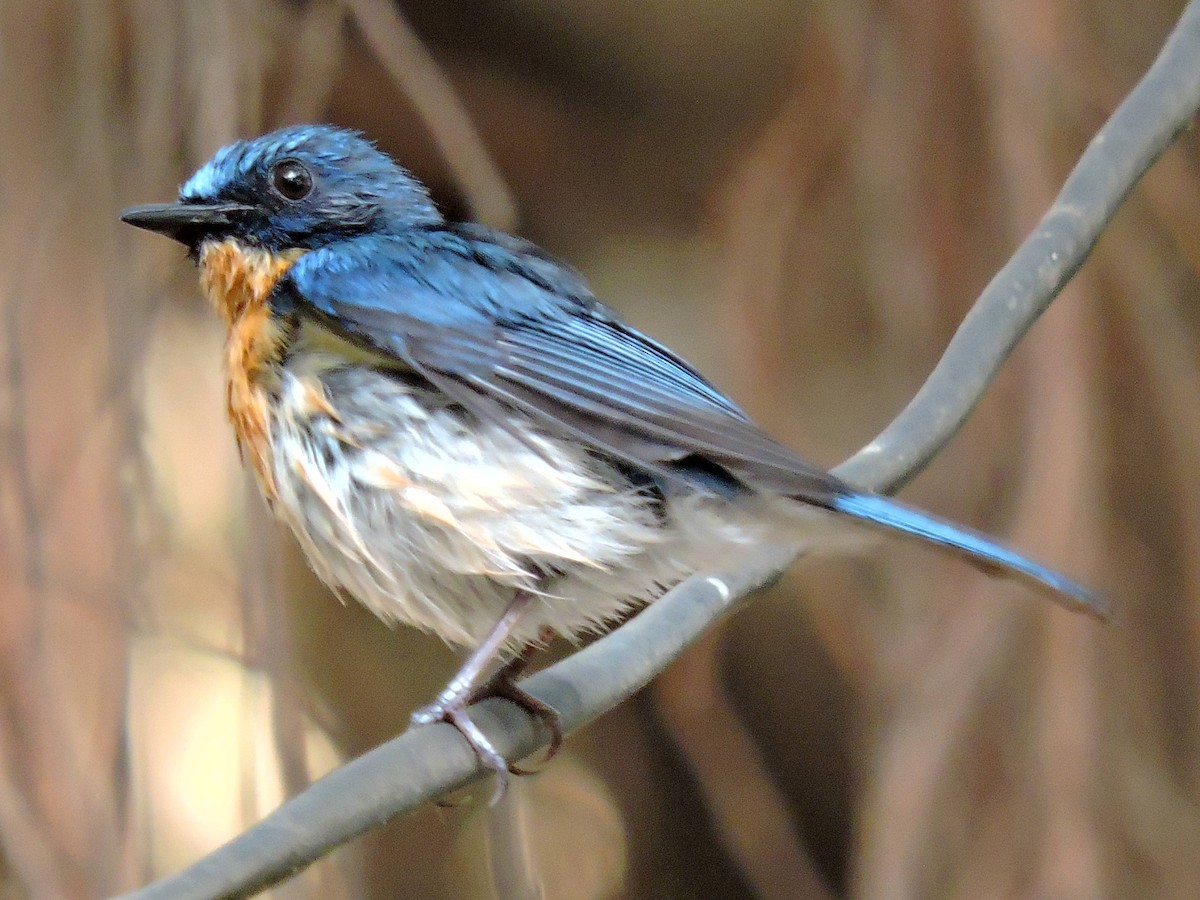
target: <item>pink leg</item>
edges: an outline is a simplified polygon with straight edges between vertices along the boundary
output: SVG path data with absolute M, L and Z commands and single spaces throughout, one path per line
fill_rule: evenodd
M 479 699 L 479 692 L 484 674 L 514 630 L 537 598 L 526 591 L 518 591 L 500 619 L 432 704 L 416 710 L 410 719 L 415 726 L 444 721 L 454 725 L 465 738 L 484 765 L 496 772 L 497 786 L 492 802 L 496 802 L 507 787 L 508 764 L 469 717 L 467 706 L 473 699 Z M 536 705 L 524 704 L 537 714 L 542 714 Z

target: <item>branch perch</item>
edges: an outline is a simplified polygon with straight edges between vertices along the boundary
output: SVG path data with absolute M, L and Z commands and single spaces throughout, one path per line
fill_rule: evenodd
M 1017 343 L 1087 258 L 1105 225 L 1144 172 L 1188 124 L 1200 105 L 1200 0 L 1190 2 L 1154 64 L 1089 145 L 1049 211 L 981 295 L 949 345 L 944 356 L 907 408 L 874 440 L 834 471 L 859 487 L 891 493 L 915 477 L 958 430 Z M 454 728 L 439 724 L 413 729 L 339 768 L 278 808 L 254 826 L 178 874 L 126 895 L 127 900 L 245 897 L 281 881 L 353 837 L 487 774 Z M 693 577 L 597 642 L 523 682 L 528 691 L 559 710 L 566 733 L 580 728 L 640 689 L 750 592 L 775 578 L 794 559 L 791 550 L 764 547 L 739 571 Z M 508 701 L 492 699 L 473 707 L 472 717 L 507 758 L 522 758 L 549 740 L 539 723 Z

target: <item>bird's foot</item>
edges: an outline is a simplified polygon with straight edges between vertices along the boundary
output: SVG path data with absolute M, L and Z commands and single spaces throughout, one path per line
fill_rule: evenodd
M 553 707 L 526 691 L 514 679 L 519 666 L 506 666 L 485 684 L 473 689 L 457 681 L 451 683 L 434 702 L 415 711 L 411 717 L 412 724 L 419 725 L 446 722 L 454 726 L 466 740 L 482 764 L 495 773 L 497 784 L 490 803 L 494 805 L 503 795 L 507 788 L 509 773 L 519 776 L 532 774 L 551 760 L 561 748 L 563 738 L 560 715 Z M 500 697 L 508 700 L 540 719 L 552 736 L 542 760 L 532 769 L 510 764 L 496 749 L 471 718 L 468 709 L 469 705 L 490 697 Z
M 471 718 L 467 707 L 472 698 L 471 692 L 456 691 L 456 685 L 452 683 L 433 703 L 418 709 L 411 716 L 412 725 L 425 725 L 440 722 L 446 722 L 454 726 L 465 739 L 482 764 L 495 773 L 496 783 L 489 805 L 495 805 L 507 791 L 509 765 Z
M 563 737 L 560 715 L 552 706 L 529 693 L 514 679 L 523 667 L 524 659 L 519 657 L 514 663 L 501 669 L 489 682 L 477 689 L 471 698 L 472 702 L 490 697 L 500 697 L 508 700 L 539 719 L 551 735 L 551 739 L 541 759 L 533 769 L 508 763 L 508 771 L 517 776 L 534 774 L 551 761 L 561 748 Z

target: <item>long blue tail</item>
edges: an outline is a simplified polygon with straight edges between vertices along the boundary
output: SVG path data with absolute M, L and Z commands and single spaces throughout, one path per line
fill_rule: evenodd
M 954 551 L 979 568 L 992 574 L 1013 575 L 1050 594 L 1060 605 L 1108 621 L 1112 612 L 1105 600 L 1063 575 L 1039 564 L 981 534 L 933 516 L 883 496 L 859 493 L 837 495 L 830 504 L 833 510 L 879 528 L 909 536 Z

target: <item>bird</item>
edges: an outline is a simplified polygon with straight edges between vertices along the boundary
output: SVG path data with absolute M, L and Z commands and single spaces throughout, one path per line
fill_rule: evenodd
M 227 328 L 224 357 L 227 410 L 241 452 L 271 512 L 291 529 L 314 571 L 340 596 L 351 595 L 388 623 L 409 623 L 471 653 L 437 699 L 411 714 L 414 725 L 445 721 L 455 726 L 503 788 L 510 766 L 470 717 L 469 704 L 489 692 L 508 696 L 544 718 L 558 747 L 562 735 L 554 711 L 520 689 L 514 677 L 530 652 L 556 636 L 574 640 L 612 626 L 689 576 L 735 562 L 759 543 L 787 539 L 809 548 L 856 527 L 909 537 L 960 556 L 988 573 L 1015 576 L 1074 611 L 1108 619 L 1104 598 L 983 534 L 850 484 L 805 460 L 757 427 L 744 411 L 680 356 L 627 323 L 594 295 L 578 272 L 528 241 L 478 224 L 447 221 L 421 182 L 358 131 L 319 124 L 293 126 L 224 146 L 183 184 L 175 201 L 125 208 L 121 221 L 180 241 L 199 269 L 200 288 Z

